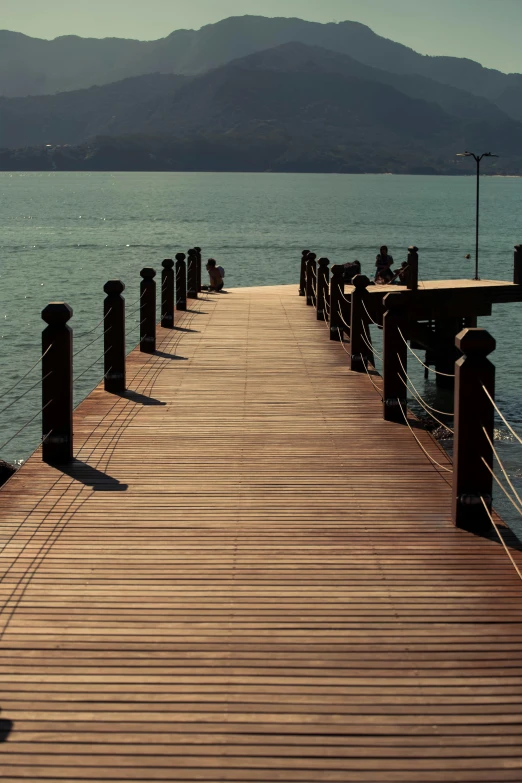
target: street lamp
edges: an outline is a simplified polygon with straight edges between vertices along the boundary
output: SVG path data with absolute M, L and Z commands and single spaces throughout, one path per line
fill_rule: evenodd
M 475 280 L 479 280 L 478 273 L 479 236 L 479 199 L 480 163 L 483 157 L 499 157 L 489 152 L 481 154 L 483 155 L 478 156 L 474 153 L 467 151 L 463 153 L 457 153 L 457 156 L 462 157 L 473 157 L 476 162 L 476 168 L 477 172 L 476 179 L 476 236 L 475 259 Z

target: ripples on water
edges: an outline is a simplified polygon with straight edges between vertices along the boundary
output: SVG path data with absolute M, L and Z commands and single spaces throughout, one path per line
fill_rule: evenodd
M 116 277 L 125 281 L 127 302 L 139 299 L 139 270 L 146 265 L 161 270 L 161 260 L 200 244 L 206 257 L 215 257 L 226 267 L 228 286 L 262 285 L 297 282 L 301 248 L 308 247 L 338 263 L 359 258 L 365 274 L 373 274 L 375 255 L 381 243 L 387 244 L 397 263 L 405 259 L 408 245 L 419 246 L 421 279 L 473 277 L 474 263 L 463 256 L 474 251 L 474 178 L 262 174 L 112 173 L 0 173 L 0 192 L 2 204 L 0 314 L 0 398 L 41 354 L 41 310 L 51 300 L 65 300 L 74 308 L 73 327 L 79 334 L 91 330 L 101 319 L 105 280 Z M 521 243 L 522 179 L 486 178 L 481 188 L 481 277 L 512 280 L 513 245 Z M 497 403 L 514 428 L 522 433 L 522 368 L 518 352 L 522 334 L 522 304 L 494 305 L 493 316 L 480 321 L 497 339 L 497 349 L 491 357 L 497 368 Z M 0 446 L 41 407 L 38 387 L 0 417 Z M 517 489 L 522 491 L 522 448 L 501 425 L 496 432 L 497 448 Z M 8 461 L 20 463 L 29 455 L 41 438 L 38 420 L 0 453 Z M 422 368 L 413 358 L 407 371 L 427 401 L 442 407 L 433 380 L 425 381 Z M 101 360 L 81 377 L 75 389 L 76 404 L 96 386 L 103 373 Z M 75 376 L 87 369 L 103 353 L 101 338 L 77 357 Z M 496 505 L 522 536 L 522 525 L 505 499 L 497 498 Z M 32 385 L 30 377 L 8 398 L 0 399 L 0 409 Z M 75 341 L 75 351 L 93 339 L 93 335 Z M 139 322 L 136 313 L 129 318 L 128 330 Z M 379 347 L 380 333 L 372 326 L 372 335 Z

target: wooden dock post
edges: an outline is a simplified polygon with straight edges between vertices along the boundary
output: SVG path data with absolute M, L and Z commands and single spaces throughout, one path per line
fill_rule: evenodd
M 405 282 L 408 289 L 415 291 L 418 289 L 418 248 L 415 246 L 410 246 L 408 250 L 407 264 L 408 266 L 405 277 Z
M 197 253 L 194 248 L 193 248 L 188 251 L 187 267 L 187 298 L 196 299 L 198 298 L 197 267 Z
M 104 387 L 107 392 L 117 394 L 124 392 L 126 388 L 126 361 L 125 338 L 125 301 L 122 294 L 125 289 L 123 282 L 119 280 L 110 280 L 104 286 L 104 290 L 107 295 L 104 302 Z
M 370 361 L 373 365 L 373 353 L 368 347 L 367 343 L 370 343 L 369 320 L 365 307 L 365 301 L 367 297 L 367 292 L 366 290 L 370 283 L 369 277 L 363 275 L 356 275 L 353 279 L 352 283 L 354 287 L 351 299 L 350 340 L 351 355 L 350 360 L 350 367 L 351 371 L 365 372 L 365 367 Z
M 156 273 L 154 269 L 150 268 L 143 268 L 140 273 L 142 280 L 140 289 L 141 297 L 140 322 L 140 351 L 146 353 L 154 353 L 156 346 L 156 284 L 154 280 Z
M 327 308 L 328 303 L 329 281 L 329 259 L 323 257 L 318 260 L 316 287 L 317 294 L 316 301 L 317 320 L 326 321 L 328 320 Z
M 171 259 L 165 259 L 162 263 L 163 268 L 162 275 L 161 302 L 161 326 L 165 328 L 174 328 L 174 270 L 174 261 Z
M 481 497 L 491 509 L 493 456 L 488 437 L 493 443 L 494 407 L 484 391 L 484 387 L 494 400 L 495 367 L 486 357 L 496 348 L 496 342 L 487 330 L 481 328 L 463 329 L 456 337 L 455 344 L 463 355 L 455 364 L 454 440 L 452 504 L 452 516 L 456 526 L 479 532 L 490 528 L 490 521 Z
M 514 274 L 513 281 L 515 284 L 522 285 L 522 245 L 516 245 L 514 248 Z
M 306 263 L 308 255 L 311 252 L 308 250 L 303 250 L 300 265 L 300 271 L 299 296 L 305 296 L 306 290 Z
M 180 311 L 186 311 L 187 307 L 187 286 L 186 263 L 185 261 L 186 257 L 184 253 L 179 253 L 175 255 L 176 261 L 176 309 Z
M 42 419 L 42 460 L 50 464 L 65 464 L 73 461 L 73 427 L 72 423 L 73 407 L 73 360 L 72 351 L 73 333 L 67 323 L 73 315 L 72 307 L 62 302 L 52 302 L 42 312 L 42 318 L 48 325 L 44 330 L 42 336 Z
M 306 302 L 307 306 L 313 306 L 315 298 L 314 289 L 316 274 L 316 254 L 312 253 L 309 253 L 306 262 Z
M 197 263 L 196 270 L 197 270 L 196 274 L 197 292 L 200 293 L 202 289 L 202 250 L 199 246 L 194 248 L 196 253 Z
M 344 269 L 343 265 L 333 265 L 331 268 L 330 291 L 330 340 L 336 341 L 340 341 L 344 326 L 339 314 L 343 312 L 342 307 L 343 300 L 341 294 L 344 294 L 344 282 L 343 277 Z
M 406 409 L 407 403 L 407 386 L 406 382 L 407 364 L 407 346 L 401 334 L 405 337 L 407 332 L 406 321 L 400 307 L 401 293 L 390 293 L 384 297 L 385 312 L 383 318 L 383 416 L 385 420 L 405 424 L 403 413 Z

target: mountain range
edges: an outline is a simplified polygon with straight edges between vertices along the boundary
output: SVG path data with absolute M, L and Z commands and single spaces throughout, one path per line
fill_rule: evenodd
M 0 140 L 0 168 L 123 168 L 339 171 L 416 171 L 452 173 L 470 170 L 454 154 L 464 148 L 493 149 L 503 155 L 494 170 L 500 173 L 522 173 L 522 75 L 500 73 L 465 59 L 423 56 L 406 47 L 376 35 L 366 26 L 351 22 L 324 25 L 297 20 L 240 16 L 195 31 L 179 31 L 157 42 L 63 37 L 48 42 L 1 30 L 0 36 Z

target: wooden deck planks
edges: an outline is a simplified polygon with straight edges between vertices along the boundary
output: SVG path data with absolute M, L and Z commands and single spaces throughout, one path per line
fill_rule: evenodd
M 158 354 L 129 356 L 130 395 L 119 399 L 97 388 L 75 413 L 76 462 L 66 474 L 42 464 L 37 452 L 0 492 L 0 718 L 14 722 L 8 741 L 0 744 L 1 780 L 192 781 L 435 781 L 522 781 L 522 586 L 500 545 L 452 528 L 449 477 L 432 466 L 405 427 L 382 421 L 380 400 L 366 375 L 349 372 L 345 354 L 291 285 L 202 297 L 178 320 L 183 330 L 158 330 Z M 416 431 L 424 446 L 441 464 L 450 465 L 440 447 L 422 430 Z

